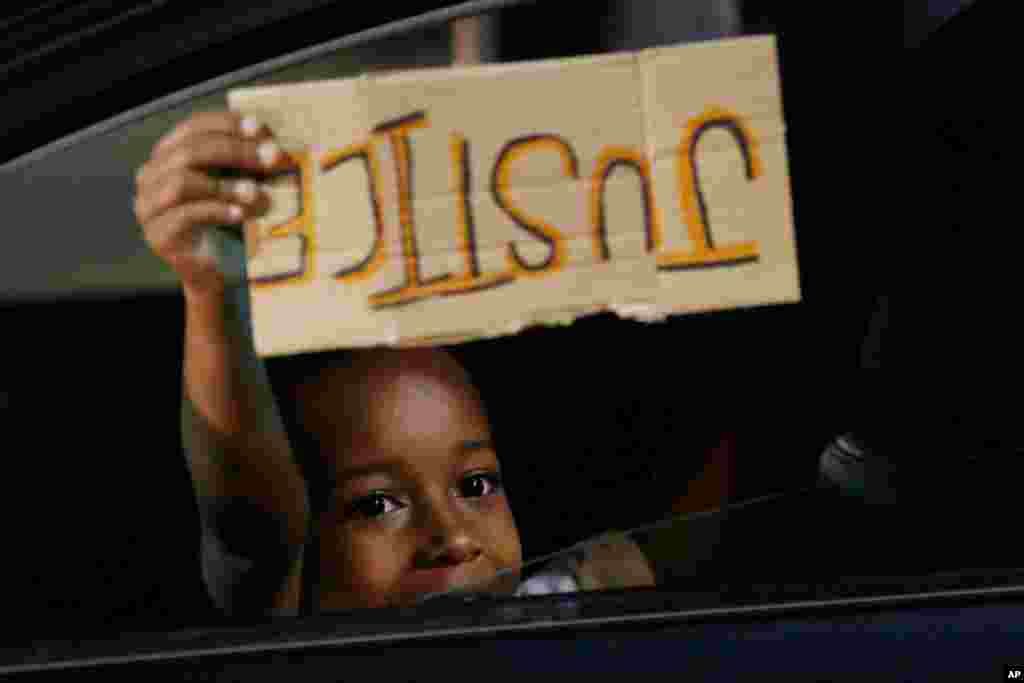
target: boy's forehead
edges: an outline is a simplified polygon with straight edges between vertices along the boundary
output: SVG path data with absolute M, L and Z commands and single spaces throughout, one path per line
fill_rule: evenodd
M 459 374 L 452 369 L 441 367 L 402 365 L 385 366 L 369 364 L 360 364 L 328 373 L 324 395 L 333 401 L 345 401 L 354 409 L 348 413 L 355 415 L 369 415 L 385 404 L 412 404 L 422 410 L 436 404 L 459 402 L 464 403 L 471 393 L 471 389 Z
M 401 351 L 384 354 L 367 352 L 346 365 L 328 367 L 316 382 L 304 388 L 305 395 L 298 396 L 311 418 L 309 426 L 340 447 L 359 440 L 365 447 L 390 435 L 395 440 L 418 433 L 426 437 L 443 434 L 449 431 L 486 431 L 486 415 L 478 393 L 465 372 L 453 358 L 439 352 Z
M 419 368 L 405 367 L 384 372 L 377 368 L 359 376 L 360 381 L 353 383 L 354 376 L 339 373 L 332 378 L 337 382 L 336 390 L 329 393 L 335 401 L 345 401 L 344 405 L 322 405 L 320 428 L 329 432 L 322 435 L 321 442 L 336 474 L 377 468 L 383 465 L 402 471 L 438 466 L 446 471 L 455 462 L 471 454 L 492 449 L 489 424 L 476 395 L 461 383 L 457 375 L 423 372 Z
M 381 348 L 358 351 L 350 354 L 346 362 L 328 364 L 323 370 L 322 377 L 333 389 L 342 390 L 350 387 L 372 395 L 397 386 L 442 386 L 459 390 L 473 390 L 472 382 L 462 365 L 446 351 L 429 348 L 407 349 L 388 349 Z

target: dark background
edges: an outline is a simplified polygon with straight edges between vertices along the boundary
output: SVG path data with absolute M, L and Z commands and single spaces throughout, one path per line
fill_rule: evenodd
M 804 301 L 797 305 L 677 318 L 663 325 L 646 326 L 601 316 L 566 329 L 533 331 L 513 339 L 469 345 L 464 352 L 490 399 L 513 498 L 530 554 L 546 551 L 610 527 L 623 527 L 657 517 L 700 468 L 707 451 L 724 433 L 741 433 L 735 497 L 793 488 L 813 481 L 816 458 L 828 437 L 878 419 L 880 401 L 865 400 L 863 375 L 857 372 L 870 317 L 889 282 L 884 265 L 863 240 L 863 213 L 844 209 L 873 182 L 867 161 L 839 163 L 849 140 L 821 145 L 822 125 L 839 128 L 858 121 L 854 113 L 864 96 L 852 67 L 823 75 L 814 56 L 830 42 L 807 26 L 821 10 L 770 9 L 779 3 L 749 3 L 745 18 L 752 31 L 778 31 Z M 198 520 L 178 435 L 183 301 L 174 295 L 2 305 L 0 309 L 0 426 L 3 430 L 5 547 L 1 553 L 10 639 L 98 636 L 130 630 L 216 623 L 216 615 L 199 579 Z M 509 14 L 504 24 L 504 59 L 554 57 L 602 51 L 602 3 L 589 3 L 587 15 L 555 20 L 543 3 Z M 224 70 L 255 61 L 261 42 L 238 40 L 229 48 L 209 49 L 203 68 Z M 80 116 L 43 116 L 21 129 L 35 141 L 79 128 L 96 109 L 82 108 Z M 153 72 L 162 94 L 180 86 L 197 63 L 195 54 Z M 296 36 L 323 22 L 288 24 Z M 821 104 L 826 101 L 831 116 L 822 124 Z

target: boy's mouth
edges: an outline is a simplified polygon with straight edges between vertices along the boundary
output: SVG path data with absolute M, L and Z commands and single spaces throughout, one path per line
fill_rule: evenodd
M 464 563 L 412 570 L 405 575 L 401 582 L 402 592 L 412 594 L 417 596 L 429 593 L 440 593 L 455 590 L 462 586 L 469 586 L 486 580 L 486 576 L 475 576 L 467 572 L 468 565 Z
M 493 597 L 513 596 L 519 584 L 519 571 L 501 571 L 482 575 L 478 572 L 467 578 L 463 578 L 456 576 L 447 581 L 440 581 L 436 584 L 431 585 L 428 590 L 416 592 L 416 603 L 447 595 L 460 596 Z M 420 589 L 426 582 L 422 584 L 417 585 Z

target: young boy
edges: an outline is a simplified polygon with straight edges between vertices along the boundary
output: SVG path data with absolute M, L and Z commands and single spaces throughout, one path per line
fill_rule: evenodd
M 499 592 L 517 591 L 521 550 L 518 531 L 505 494 L 484 406 L 467 373 L 449 354 L 436 350 L 373 350 L 316 356 L 314 372 L 288 383 L 285 406 L 295 411 L 283 416 L 275 401 L 265 366 L 254 353 L 249 327 L 241 247 L 210 226 L 235 224 L 269 209 L 268 200 L 251 180 L 217 181 L 209 172 L 221 168 L 255 176 L 267 169 L 279 153 L 269 129 L 227 111 L 196 114 L 163 137 L 137 175 L 135 212 L 149 246 L 180 276 L 185 300 L 183 435 L 203 527 L 203 573 L 215 602 L 227 612 L 296 614 L 302 597 L 302 578 L 312 520 L 317 521 L 318 592 L 304 597 L 322 610 L 409 604 L 423 595 L 470 585 Z M 654 584 L 654 575 L 640 551 L 627 543 L 594 553 L 592 562 L 575 572 L 541 576 L 518 589 L 523 592 Z M 287 434 L 286 417 L 298 428 Z
M 411 603 L 423 595 L 467 585 L 510 593 L 516 586 L 521 553 L 519 536 L 505 492 L 482 401 L 465 371 L 449 354 L 427 349 L 402 351 L 381 349 L 356 353 L 349 362 L 317 362 L 317 373 L 294 384 L 292 401 L 301 433 L 312 436 L 327 468 L 317 478 L 330 482 L 332 491 L 320 516 L 320 607 L 326 609 Z M 494 584 L 498 571 L 509 572 Z

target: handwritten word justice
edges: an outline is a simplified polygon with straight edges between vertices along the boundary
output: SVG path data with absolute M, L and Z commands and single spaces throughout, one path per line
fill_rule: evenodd
M 300 234 L 303 251 L 300 270 L 254 278 L 252 284 L 262 288 L 304 282 L 312 277 L 317 244 L 311 209 L 314 204 L 312 177 L 317 170 L 325 175 L 346 164 L 359 163 L 365 170 L 375 229 L 374 245 L 358 264 L 332 274 L 337 281 L 369 278 L 386 264 L 384 223 L 379 189 L 381 173 L 375 152 L 376 144 L 390 144 L 398 196 L 404 281 L 400 286 L 371 294 L 370 305 L 376 309 L 402 305 L 432 297 L 461 295 L 506 285 L 524 277 L 542 277 L 565 268 L 567 260 L 567 239 L 557 227 L 540 217 L 527 215 L 514 201 L 509 192 L 509 170 L 524 157 L 542 150 L 560 155 L 564 176 L 579 180 L 582 172 L 589 172 L 588 196 L 590 232 L 596 262 L 610 261 L 605 191 L 608 179 L 618 171 L 633 173 L 639 179 L 643 202 L 643 221 L 647 253 L 655 253 L 658 271 L 734 266 L 759 260 L 759 247 L 756 241 L 716 244 L 698 174 L 697 144 L 706 132 L 719 128 L 731 134 L 742 157 L 748 182 L 762 174 L 762 162 L 755 134 L 738 114 L 713 106 L 684 125 L 675 155 L 678 195 L 691 249 L 679 251 L 665 251 L 663 227 L 653 190 L 650 160 L 637 148 L 614 146 L 603 147 L 593 169 L 581 169 L 571 142 L 554 134 L 532 134 L 512 139 L 503 145 L 491 170 L 488 190 L 496 206 L 530 237 L 547 246 L 548 256 L 540 263 L 528 263 L 512 241 L 507 245 L 506 266 L 501 272 L 481 272 L 471 195 L 470 142 L 457 133 L 450 134 L 450 162 L 458 180 L 456 191 L 458 206 L 457 234 L 465 265 L 463 273 L 423 278 L 413 212 L 412 155 L 417 133 L 430 127 L 427 112 L 422 111 L 375 126 L 368 141 L 329 152 L 314 160 L 308 149 L 288 153 L 287 172 L 300 175 L 301 209 L 296 217 L 270 230 L 269 238 Z

